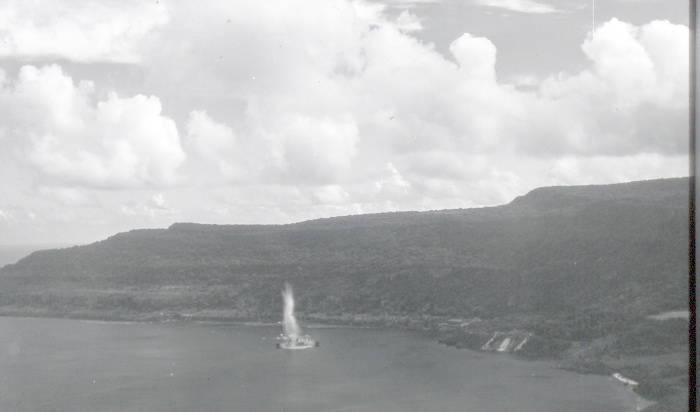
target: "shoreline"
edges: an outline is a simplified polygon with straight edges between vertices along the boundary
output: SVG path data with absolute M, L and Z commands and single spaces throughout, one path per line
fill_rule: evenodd
M 248 317 L 178 314 L 174 317 L 172 313 L 167 313 L 163 316 L 158 313 L 151 313 L 133 316 L 125 315 L 109 315 L 77 312 L 69 313 L 0 311 L 0 317 L 7 318 L 22 318 L 39 319 L 43 318 L 56 319 L 65 319 L 86 321 L 144 323 L 162 323 L 187 322 L 229 324 L 253 326 L 275 326 L 280 325 L 281 321 L 271 320 L 262 320 Z M 379 324 L 375 322 L 366 324 L 355 321 L 344 322 L 338 319 L 324 323 L 323 319 L 312 318 L 312 322 L 306 322 L 305 328 L 317 329 L 328 328 L 388 328 L 409 329 L 399 327 L 395 324 Z M 310 319 L 301 317 L 300 320 Z
M 140 313 L 122 313 L 76 312 L 25 311 L 19 310 L 0 310 L 0 317 L 66 319 L 111 322 L 165 323 L 182 322 L 207 322 L 225 324 L 229 324 L 270 326 L 279 325 L 280 321 L 275 318 L 266 318 L 221 314 L 199 313 L 182 313 L 171 311 Z M 305 324 L 307 328 L 389 328 L 427 332 L 435 329 L 440 318 L 417 318 L 405 316 L 377 317 L 370 317 L 365 315 L 341 316 L 329 316 L 305 315 L 296 317 Z
M 110 323 L 132 323 L 155 324 L 181 323 L 224 324 L 246 326 L 268 327 L 280 325 L 280 321 L 255 319 L 248 317 L 242 317 L 206 314 L 184 314 L 172 312 L 158 312 L 143 314 L 112 314 L 79 312 L 67 313 L 8 311 L 0 311 L 0 317 L 39 319 L 43 318 L 52 319 L 62 319 L 91 322 Z M 370 322 L 362 322 L 355 318 L 351 319 L 345 318 L 346 323 L 336 317 L 331 321 L 330 317 L 319 318 L 314 316 L 300 318 L 311 320 L 305 327 L 311 329 L 334 328 L 351 328 L 372 329 L 379 328 L 405 330 L 410 330 L 424 334 L 429 331 L 437 329 L 437 325 L 427 319 L 421 319 L 402 317 L 403 321 L 409 323 L 395 322 L 382 322 L 375 318 Z M 659 402 L 644 397 L 636 391 L 636 387 L 628 385 L 615 378 L 612 374 L 601 371 L 594 371 L 562 366 L 558 357 L 551 357 L 552 367 L 558 369 L 565 370 L 582 375 L 588 374 L 608 377 L 613 385 L 622 385 L 635 399 L 635 412 L 643 412 Z M 460 349 L 466 349 L 478 352 L 489 352 L 477 348 L 463 347 L 441 341 L 438 336 L 430 336 L 437 342 L 443 345 Z M 527 361 L 541 360 L 531 358 L 512 352 L 503 353 Z M 432 325 L 425 327 L 426 322 Z M 424 327 L 417 327 L 420 323 Z
M 171 324 L 203 324 L 260 327 L 270 327 L 279 326 L 280 321 L 254 321 L 237 318 L 217 316 L 183 316 L 179 319 L 163 318 L 159 319 L 149 315 L 134 317 L 120 315 L 100 316 L 93 314 L 86 314 L 70 313 L 64 314 L 38 313 L 26 314 L 0 312 L 0 317 L 4 318 L 27 319 L 46 319 L 69 320 L 87 323 L 112 324 L 160 324 L 164 325 Z M 470 352 L 484 353 L 499 356 L 506 355 L 524 362 L 547 362 L 551 368 L 570 372 L 579 375 L 594 375 L 607 378 L 611 386 L 621 388 L 629 397 L 630 404 L 634 404 L 634 412 L 644 412 L 659 402 L 645 398 L 634 391 L 634 387 L 626 384 L 613 376 L 609 374 L 577 371 L 569 368 L 563 368 L 553 359 L 531 359 L 508 352 L 487 351 L 469 348 L 463 348 L 438 342 L 433 335 L 431 340 L 444 346 L 456 349 L 465 349 Z M 386 329 L 411 330 L 405 327 L 401 328 L 396 325 L 381 326 L 377 325 L 366 325 L 362 326 L 346 324 L 319 323 L 306 324 L 304 328 L 315 329 L 337 328 L 358 329 Z M 417 333 L 428 332 L 425 330 L 412 330 Z

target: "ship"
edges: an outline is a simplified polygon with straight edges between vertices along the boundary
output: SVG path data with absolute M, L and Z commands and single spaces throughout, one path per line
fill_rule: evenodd
M 321 346 L 320 345 L 320 342 L 313 339 L 308 335 L 304 335 L 292 337 L 281 333 L 277 338 L 278 341 L 276 345 L 277 349 L 307 349 Z

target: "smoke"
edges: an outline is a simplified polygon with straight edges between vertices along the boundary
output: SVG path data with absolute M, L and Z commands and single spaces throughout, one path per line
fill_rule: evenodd
M 301 332 L 300 328 L 294 314 L 295 305 L 292 287 L 286 282 L 282 294 L 284 302 L 283 325 L 283 331 L 284 335 L 294 340 L 300 336 Z

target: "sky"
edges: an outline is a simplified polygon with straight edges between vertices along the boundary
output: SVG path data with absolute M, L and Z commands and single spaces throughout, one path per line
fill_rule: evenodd
M 567 0 L 272 0 L 203 1 L 167 0 L 1 0 L 0 5 L 0 245 L 89 243 L 134 228 L 158 228 L 182 221 L 219 224 L 288 223 L 322 217 L 391 211 L 479 207 L 506 203 L 538 186 L 596 184 L 688 175 L 688 3 L 676 0 L 598 0 L 594 2 Z

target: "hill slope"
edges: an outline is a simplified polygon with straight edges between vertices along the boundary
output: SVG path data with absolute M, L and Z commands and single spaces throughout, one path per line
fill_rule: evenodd
M 280 308 L 279 290 L 283 281 L 290 281 L 296 288 L 301 311 L 328 314 L 355 313 L 406 315 L 484 316 L 511 313 L 600 309 L 624 313 L 652 313 L 679 308 L 686 299 L 687 253 L 687 179 L 672 179 L 603 186 L 539 188 L 507 205 L 491 208 L 364 215 L 317 220 L 288 225 L 230 226 L 175 224 L 164 230 L 137 230 L 117 235 L 91 245 L 38 252 L 0 270 L 0 306 L 28 307 L 59 311 L 79 310 L 166 311 L 228 310 L 245 317 L 277 316 Z

